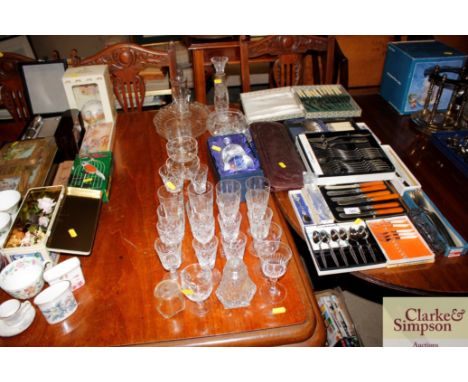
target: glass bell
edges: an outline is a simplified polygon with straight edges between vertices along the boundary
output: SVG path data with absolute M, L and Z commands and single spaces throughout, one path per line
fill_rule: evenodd
M 223 140 L 225 147 L 222 149 L 221 156 L 224 166 L 224 171 L 240 171 L 248 169 L 253 167 L 254 165 L 252 158 L 247 154 L 242 146 L 238 144 L 232 143 L 230 138 L 226 137 Z

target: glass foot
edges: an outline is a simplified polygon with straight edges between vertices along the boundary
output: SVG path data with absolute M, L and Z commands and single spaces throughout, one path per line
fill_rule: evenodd
M 272 286 L 271 283 L 264 283 L 260 288 L 260 294 L 266 303 L 276 304 L 280 303 L 284 301 L 287 295 L 287 291 L 285 287 L 280 283 L 276 283 L 275 286 Z

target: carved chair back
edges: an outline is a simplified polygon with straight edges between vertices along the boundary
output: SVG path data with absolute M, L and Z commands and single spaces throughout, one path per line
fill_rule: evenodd
M 335 45 L 335 39 L 332 35 L 327 37 L 317 36 L 270 35 L 256 40 L 251 40 L 246 36 L 240 36 L 240 51 L 242 86 L 244 92 L 250 91 L 250 74 L 249 59 L 261 57 L 276 57 L 273 62 L 270 73 L 270 87 L 293 86 L 293 85 L 310 84 L 319 81 L 319 83 L 332 83 Z M 321 57 L 320 63 L 316 58 Z M 312 69 L 312 62 L 314 65 Z
M 15 122 L 26 122 L 30 116 L 30 112 L 26 100 L 22 80 L 18 68 L 18 63 L 33 61 L 33 59 L 19 54 L 6 52 L 0 53 L 0 74 L 1 100 L 5 107 L 12 116 Z
M 131 43 L 120 43 L 112 45 L 94 55 L 82 60 L 78 65 L 93 65 L 104 64 L 108 65 L 115 96 L 125 112 L 132 111 L 141 111 L 142 109 L 146 89 L 144 80 L 139 73 L 144 69 L 148 67 L 169 68 L 169 79 L 175 78 L 176 72 L 176 64 L 175 45 L 170 41 L 168 51 L 155 50 L 146 48 L 139 45 Z

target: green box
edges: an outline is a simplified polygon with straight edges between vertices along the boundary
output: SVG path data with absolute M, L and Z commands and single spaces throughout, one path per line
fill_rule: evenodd
M 109 202 L 109 196 L 113 163 L 112 158 L 112 153 L 111 151 L 93 153 L 86 156 L 76 157 L 74 161 L 69 180 L 68 186 L 87 189 L 101 190 L 102 194 L 102 198 L 103 202 Z

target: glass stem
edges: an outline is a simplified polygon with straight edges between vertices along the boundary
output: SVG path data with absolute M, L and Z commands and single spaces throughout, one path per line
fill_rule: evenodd
M 278 294 L 278 290 L 276 284 L 278 279 L 276 278 L 271 278 L 270 281 L 270 289 L 269 287 L 270 293 L 274 296 L 276 296 Z

